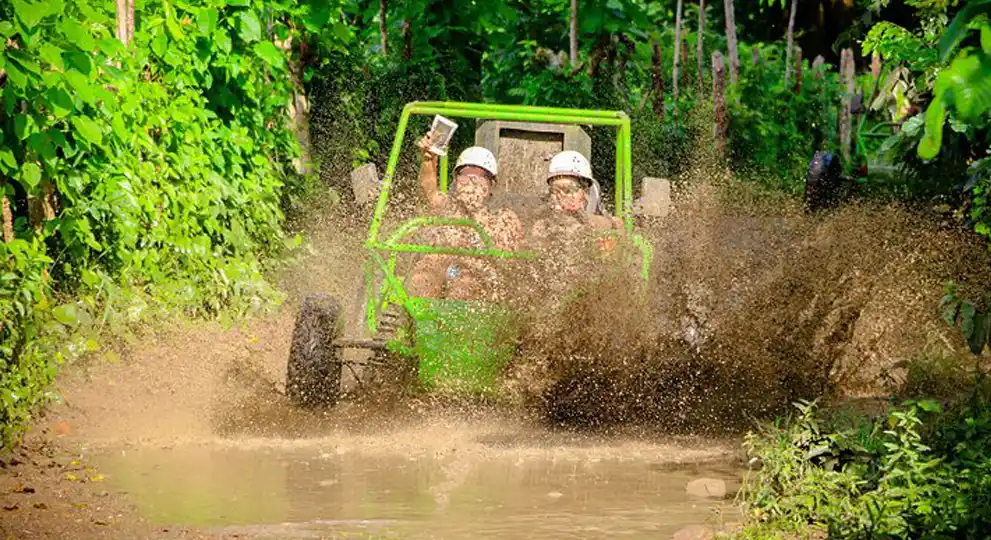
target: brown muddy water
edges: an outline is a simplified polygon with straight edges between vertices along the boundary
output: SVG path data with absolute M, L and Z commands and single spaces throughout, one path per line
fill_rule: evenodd
M 740 518 L 730 499 L 693 497 L 685 491 L 688 483 L 701 477 L 723 479 L 731 493 L 739 483 L 740 473 L 729 465 L 676 465 L 664 460 L 658 448 L 658 458 L 605 456 L 600 452 L 576 452 L 565 448 L 493 452 L 453 448 L 447 453 L 393 453 L 350 451 L 329 443 L 309 445 L 305 448 L 197 445 L 168 449 L 131 448 L 99 451 L 88 458 L 106 477 L 107 488 L 126 492 L 146 520 L 158 525 L 189 525 L 220 534 L 241 534 L 254 538 L 396 537 L 401 538 L 598 538 L 602 537 L 667 538 L 687 525 L 705 525 L 716 528 Z

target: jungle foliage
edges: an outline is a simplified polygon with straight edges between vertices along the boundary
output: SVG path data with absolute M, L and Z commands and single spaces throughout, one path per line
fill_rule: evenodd
M 9 207 L 0 286 L 0 444 L 8 443 L 46 391 L 60 360 L 96 346 L 98 334 L 159 313 L 180 311 L 193 315 L 239 314 L 266 306 L 280 296 L 264 278 L 264 270 L 291 241 L 284 231 L 285 216 L 311 189 L 345 188 L 350 168 L 371 161 L 383 168 L 402 104 L 416 99 L 489 101 L 626 110 L 634 119 L 635 176 L 683 177 L 712 139 L 712 54 L 728 50 L 722 1 L 684 2 L 681 32 L 675 29 L 677 1 L 583 0 L 578 3 L 576 59 L 569 58 L 569 0 L 409 0 L 405 1 L 213 0 L 197 3 L 157 0 L 0 0 L 0 175 Z M 741 70 L 738 83 L 727 85 L 728 164 L 745 178 L 791 192 L 800 192 L 807 162 L 817 149 L 837 150 L 839 107 L 845 93 L 834 65 L 841 47 L 854 46 L 860 70 L 855 87 L 865 95 L 865 113 L 858 115 L 849 172 L 878 161 L 894 164 L 895 177 L 866 176 L 858 181 L 885 195 L 926 202 L 946 198 L 979 233 L 991 234 L 986 209 L 990 169 L 987 158 L 989 0 L 872 0 L 861 3 L 797 0 L 796 42 L 808 49 L 785 83 L 787 51 L 783 41 L 792 3 L 777 1 L 735 3 Z M 309 97 L 309 127 L 320 183 L 297 173 L 293 161 L 305 156 L 293 130 L 290 104 Z M 609 189 L 613 147 L 608 134 L 592 130 L 595 171 Z M 826 32 L 813 14 L 822 12 L 850 27 L 841 34 Z M 129 4 L 134 8 L 132 28 L 121 37 L 116 10 Z M 879 73 L 871 73 L 865 59 L 876 52 L 884 62 Z M 414 170 L 416 155 L 404 153 L 400 174 Z M 819 52 L 829 61 L 813 70 L 812 58 Z M 471 139 L 471 129 L 458 130 L 459 145 Z M 681 51 L 678 74 L 672 69 L 675 51 Z

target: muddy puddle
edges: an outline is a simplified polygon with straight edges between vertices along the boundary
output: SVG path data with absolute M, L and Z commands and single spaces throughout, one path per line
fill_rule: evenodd
M 739 520 L 729 498 L 739 485 L 740 471 L 717 463 L 688 465 L 641 458 L 605 457 L 567 452 L 476 454 L 454 450 L 444 453 L 369 453 L 342 450 L 331 444 L 324 450 L 313 444 L 305 448 L 196 445 L 167 449 L 135 447 L 97 450 L 86 458 L 105 476 L 106 488 L 126 493 L 147 520 L 160 526 L 187 525 L 214 532 L 256 538 L 527 538 L 669 537 L 687 525 L 719 526 Z M 725 480 L 729 494 L 721 499 L 689 496 L 686 484 L 703 477 Z

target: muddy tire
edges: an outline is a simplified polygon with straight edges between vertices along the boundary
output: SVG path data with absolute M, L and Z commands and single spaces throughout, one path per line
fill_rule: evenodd
M 340 398 L 342 365 L 333 344 L 339 331 L 340 305 L 336 299 L 326 294 L 306 296 L 301 304 L 295 323 L 287 367 L 286 382 L 286 394 L 292 404 L 301 407 L 334 406 Z

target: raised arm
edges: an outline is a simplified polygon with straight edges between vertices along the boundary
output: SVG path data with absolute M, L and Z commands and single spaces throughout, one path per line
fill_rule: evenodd
M 424 196 L 432 210 L 438 210 L 444 205 L 447 199 L 446 195 L 438 189 L 438 156 L 429 150 L 430 144 L 428 136 L 425 136 L 417 143 L 422 152 L 423 160 L 419 176 L 419 182 Z

